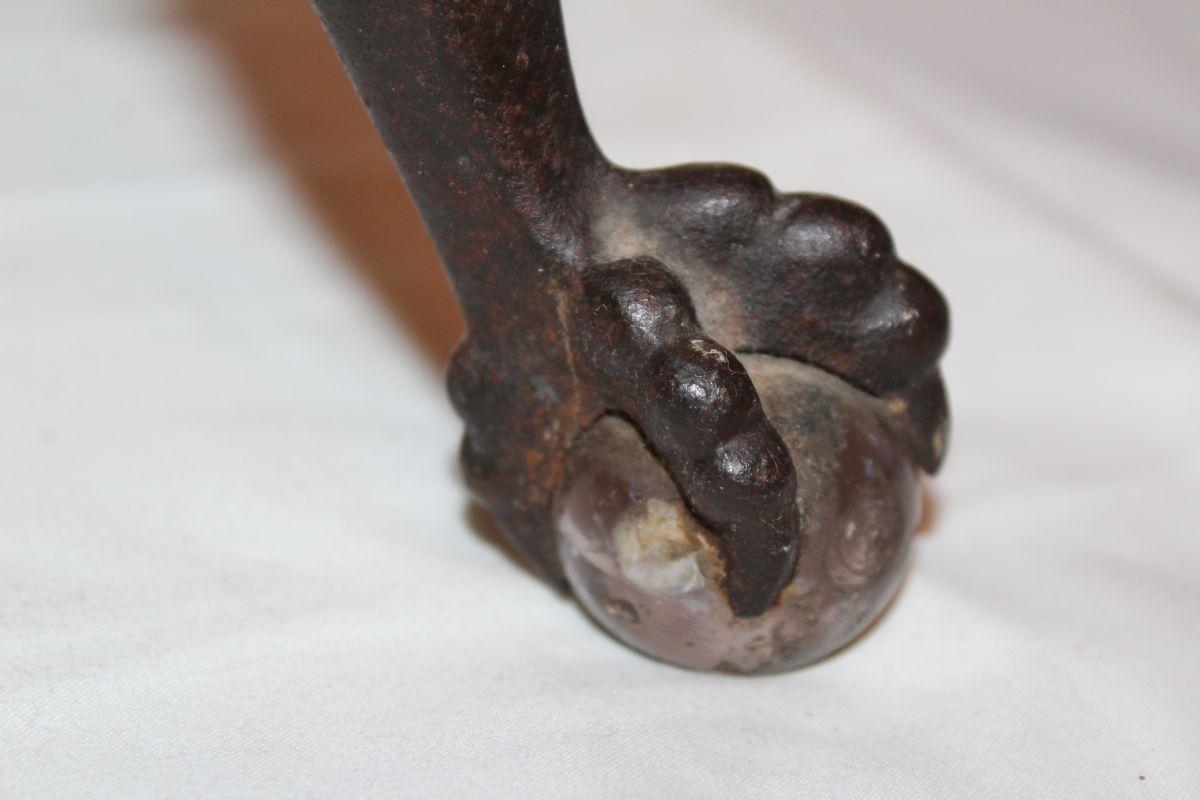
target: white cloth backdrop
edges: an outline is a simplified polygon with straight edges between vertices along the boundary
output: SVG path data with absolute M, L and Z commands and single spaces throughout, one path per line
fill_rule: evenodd
M 471 511 L 453 465 L 459 426 L 441 392 L 440 364 L 459 329 L 452 302 L 402 189 L 302 0 L 10 0 L 0 5 L 0 797 L 241 797 L 1200 798 L 1200 4 L 1120 0 L 1050 3 L 845 0 L 569 0 L 566 18 L 585 106 L 609 155 L 633 167 L 691 160 L 734 160 L 763 168 L 781 188 L 830 190 L 872 206 L 890 224 L 902 253 L 944 287 L 955 316 L 947 373 L 956 417 L 949 462 L 934 486 L 935 514 L 899 603 L 869 638 L 817 667 L 755 681 L 679 671 L 620 648 L 511 562 Z

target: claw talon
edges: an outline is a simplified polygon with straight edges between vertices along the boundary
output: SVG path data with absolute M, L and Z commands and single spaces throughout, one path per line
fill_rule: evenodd
M 789 453 L 765 416 L 750 378 L 734 354 L 703 334 L 684 286 L 665 266 L 648 258 L 606 264 L 584 276 L 584 300 L 589 311 L 579 337 L 610 403 L 637 422 L 696 513 L 716 537 L 727 562 L 726 585 L 730 603 L 738 616 L 756 616 L 768 608 L 794 568 L 794 545 L 801 538 L 795 511 L 795 477 Z

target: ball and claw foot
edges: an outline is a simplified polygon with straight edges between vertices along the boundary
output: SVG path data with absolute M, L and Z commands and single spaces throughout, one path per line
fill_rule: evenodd
M 651 456 L 677 488 L 681 511 L 714 548 L 721 567 L 710 574 L 736 620 L 758 618 L 777 606 L 798 572 L 796 564 L 823 547 L 814 543 L 814 476 L 833 481 L 853 429 L 867 428 L 889 464 L 899 452 L 913 470 L 936 471 L 946 444 L 947 406 L 937 363 L 947 341 L 948 313 L 942 297 L 926 278 L 897 259 L 887 230 L 870 212 L 844 201 L 817 195 L 778 195 L 760 173 L 727 165 L 692 165 L 650 172 L 619 171 L 598 187 L 588 220 L 590 251 L 583 265 L 563 272 L 551 302 L 565 310 L 564 346 L 543 351 L 568 363 L 551 365 L 536 360 L 529 375 L 498 374 L 495 365 L 512 361 L 475 337 L 462 345 L 448 375 L 451 395 L 468 426 L 463 451 L 468 480 L 516 543 L 552 579 L 564 578 L 555 532 L 555 501 L 580 454 L 570 449 L 597 423 L 615 415 L 639 434 L 644 454 L 625 448 L 632 463 Z M 780 418 L 765 412 L 763 392 L 743 362 L 767 357 L 794 366 L 800 378 L 770 384 L 791 398 L 818 396 L 802 390 L 818 372 L 839 386 L 821 395 L 820 412 L 802 416 L 801 429 L 780 430 Z M 891 495 L 868 501 L 909 509 L 886 514 L 886 524 L 912 529 L 915 479 L 900 475 Z M 568 396 L 538 391 L 543 372 L 572 375 Z M 815 456 L 811 429 L 824 424 L 841 449 Z M 635 496 L 646 489 L 630 483 L 625 492 Z
M 572 586 L 601 622 L 634 646 L 684 666 L 756 671 L 795 665 L 829 651 L 862 627 L 891 591 L 911 533 L 917 474 L 936 471 L 946 445 L 946 402 L 938 367 L 948 328 L 947 306 L 930 282 L 898 259 L 886 228 L 864 208 L 823 195 L 777 193 L 762 174 L 731 165 L 696 165 L 635 172 L 608 163 L 589 132 L 573 81 L 558 0 L 420 0 L 311 0 L 404 178 L 454 285 L 470 333 L 448 368 L 449 394 L 466 427 L 461 456 L 468 483 L 512 543 L 552 582 Z

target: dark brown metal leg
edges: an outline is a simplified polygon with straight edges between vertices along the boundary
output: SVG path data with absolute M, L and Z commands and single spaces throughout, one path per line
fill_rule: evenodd
M 468 336 L 452 360 L 448 380 L 453 403 L 466 424 L 462 455 L 470 485 L 519 549 L 552 580 L 563 576 L 553 532 L 552 504 L 566 471 L 568 449 L 593 422 L 612 411 L 632 420 L 717 544 L 727 565 L 722 584 L 735 614 L 750 618 L 766 612 L 793 574 L 804 532 L 796 509 L 797 474 L 792 458 L 766 415 L 753 382 L 735 353 L 765 353 L 813 364 L 886 401 L 913 459 L 929 472 L 937 469 L 945 447 L 947 410 L 937 364 L 946 341 L 948 309 L 927 279 L 897 259 L 887 229 L 869 212 L 838 199 L 812 195 L 779 195 L 760 173 L 730 165 L 693 165 L 646 172 L 630 172 L 606 162 L 588 131 L 573 82 L 557 0 L 314 0 L 314 5 L 422 212 L 467 318 Z

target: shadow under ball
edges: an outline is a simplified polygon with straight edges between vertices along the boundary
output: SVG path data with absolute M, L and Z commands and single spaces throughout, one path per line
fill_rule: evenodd
M 619 416 L 606 416 L 583 435 L 569 456 L 568 475 L 557 497 L 555 515 L 560 552 L 569 583 L 586 609 L 605 629 L 635 649 L 672 664 L 693 669 L 752 673 L 784 671 L 822 659 L 851 641 L 879 616 L 901 583 L 921 505 L 919 474 L 894 427 L 897 410 L 822 370 L 785 359 L 750 354 L 740 358 L 758 390 L 767 415 L 786 443 L 797 471 L 797 499 L 803 536 L 795 573 L 769 611 L 753 619 L 734 616 L 721 586 L 725 566 L 716 539 L 687 507 L 670 476 L 634 426 Z

